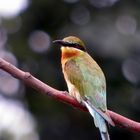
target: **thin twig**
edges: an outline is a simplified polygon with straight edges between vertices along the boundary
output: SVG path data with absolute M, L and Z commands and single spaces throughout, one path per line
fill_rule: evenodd
M 83 105 L 79 103 L 73 98 L 68 95 L 68 92 L 64 91 L 60 91 L 53 88 L 44 83 L 33 76 L 28 72 L 25 72 L 17 68 L 8 62 L 0 58 L 0 68 L 5 71 L 12 75 L 14 77 L 21 80 L 22 81 L 27 85 L 33 88 L 39 92 L 39 93 L 43 93 L 44 95 L 48 95 L 56 99 L 66 103 L 74 107 L 83 111 L 87 111 L 87 110 L 84 105 Z M 118 114 L 112 111 L 107 110 L 110 115 L 116 126 L 121 127 L 127 129 L 131 131 L 140 133 L 140 123 L 136 122 Z

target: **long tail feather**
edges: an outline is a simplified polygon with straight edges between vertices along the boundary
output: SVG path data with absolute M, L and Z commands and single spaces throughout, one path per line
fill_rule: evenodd
M 100 132 L 102 140 L 110 140 L 110 138 L 108 132 L 106 133 Z
M 97 128 L 99 128 L 99 129 L 101 136 L 102 140 L 110 140 L 110 138 L 108 132 L 107 125 L 105 119 L 97 112 L 85 101 L 86 102 L 84 102 L 87 108 L 94 119 L 94 123 Z
M 102 111 L 98 109 L 92 104 L 87 100 L 88 101 L 84 101 L 85 104 L 85 102 L 91 107 L 89 108 L 93 108 L 91 109 L 95 111 L 99 113 L 97 114 L 100 114 L 110 125 L 115 126 L 114 122 L 113 122 L 108 113 L 109 112 L 102 112 Z

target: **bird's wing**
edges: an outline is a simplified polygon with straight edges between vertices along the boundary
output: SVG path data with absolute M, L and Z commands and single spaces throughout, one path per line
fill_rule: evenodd
M 96 62 L 87 54 L 81 57 L 77 57 L 66 62 L 64 68 L 69 81 L 76 87 L 83 99 L 88 101 L 98 113 L 102 116 L 108 121 L 107 119 L 106 119 L 108 115 L 106 113 L 107 109 L 106 104 L 106 84 L 104 75 L 102 71 Z
M 66 62 L 64 68 L 67 75 L 69 81 L 76 87 L 80 94 L 83 98 L 87 98 L 95 107 L 102 110 L 102 111 L 106 111 L 106 88 L 105 79 L 103 73 L 97 63 L 87 54 L 81 57 L 77 57 Z

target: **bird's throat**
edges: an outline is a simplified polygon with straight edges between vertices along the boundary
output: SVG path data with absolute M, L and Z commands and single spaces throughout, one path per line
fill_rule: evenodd
M 75 57 L 79 56 L 81 54 L 81 50 L 80 52 L 79 50 L 66 47 L 61 47 L 62 56 L 61 57 L 62 60 L 67 60 L 72 58 Z

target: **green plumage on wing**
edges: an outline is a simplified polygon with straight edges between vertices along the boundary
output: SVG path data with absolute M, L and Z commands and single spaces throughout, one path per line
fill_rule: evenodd
M 75 85 L 75 88 L 77 88 L 80 94 L 83 99 L 86 98 L 95 106 L 98 108 L 99 108 L 104 111 L 106 111 L 106 87 L 104 75 L 99 67 L 97 67 L 97 63 L 86 53 L 82 54 L 80 56 L 74 57 L 65 63 L 64 71 L 67 73 L 69 81 L 74 85 Z

